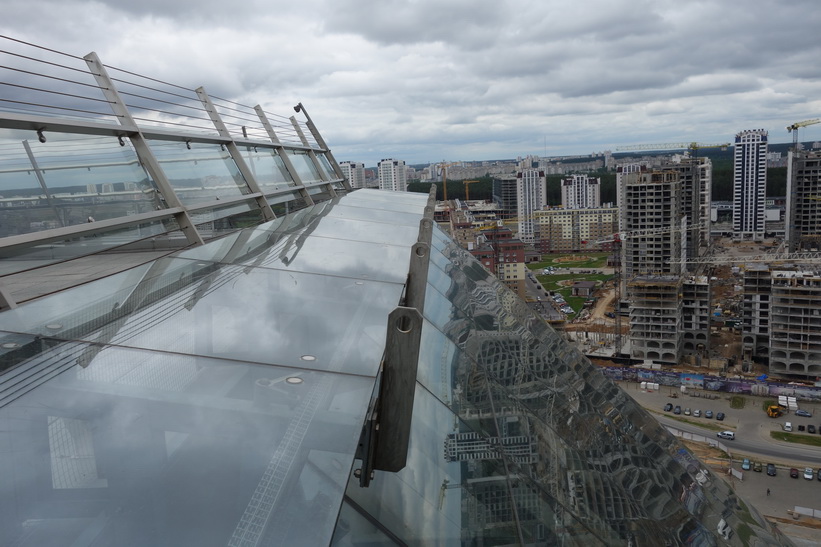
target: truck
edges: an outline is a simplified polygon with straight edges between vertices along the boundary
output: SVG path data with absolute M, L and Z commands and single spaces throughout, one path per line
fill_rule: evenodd
M 777 418 L 781 416 L 782 412 L 781 408 L 777 405 L 772 405 L 768 406 L 766 411 L 768 416 L 772 418 Z

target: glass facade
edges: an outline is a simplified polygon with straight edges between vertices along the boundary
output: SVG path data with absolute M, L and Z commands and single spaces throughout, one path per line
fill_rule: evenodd
M 436 226 L 433 230 L 406 467 L 397 473 L 376 471 L 368 487 L 360 487 L 362 430 L 381 377 L 388 314 L 403 301 L 411 247 L 418 239 L 427 197 L 360 190 L 106 278 L 0 313 L 0 467 L 1 544 L 36 545 L 82 541 L 94 544 L 150 545 L 602 545 L 717 544 L 716 526 L 722 518 L 740 534 L 774 544 L 784 541 L 721 480 L 717 479 L 654 420 Z

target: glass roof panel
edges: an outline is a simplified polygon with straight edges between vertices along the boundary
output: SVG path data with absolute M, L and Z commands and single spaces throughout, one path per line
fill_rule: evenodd
M 12 400 L 4 397 L 0 413 L 0 443 L 15 450 L 0 450 L 4 480 L 0 482 L 0 503 L 4 508 L 0 545 L 98 544 L 103 545 L 329 545 L 373 386 L 373 379 L 156 352 L 66 342 L 29 347 L 29 358 L 18 367 L 54 372 L 49 379 L 26 390 Z
M 154 262 L 142 278 L 120 289 L 117 294 L 88 304 L 79 294 L 85 295 L 90 289 L 82 287 L 57 294 L 46 300 L 0 314 L 0 329 L 120 345 L 323 370 L 341 371 L 352 374 L 375 375 L 381 359 L 385 338 L 387 315 L 399 302 L 404 285 L 271 269 L 218 264 L 180 259 L 163 259 Z M 48 330 L 46 324 L 62 324 L 60 329 Z M 63 315 L 56 314 L 54 310 L 63 310 Z

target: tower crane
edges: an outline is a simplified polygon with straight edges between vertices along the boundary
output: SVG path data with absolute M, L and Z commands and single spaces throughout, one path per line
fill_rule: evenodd
M 470 184 L 480 182 L 479 180 L 465 180 L 463 181 L 465 188 L 465 201 L 469 201 L 469 186 Z
M 650 151 L 657 150 L 678 150 L 685 149 L 691 152 L 696 157 L 698 149 L 713 148 L 719 148 L 726 151 L 731 145 L 730 143 L 707 144 L 696 142 L 680 142 L 678 143 L 644 144 L 617 147 L 615 151 L 633 151 L 646 150 Z
M 799 128 L 806 127 L 810 125 L 821 123 L 821 119 L 811 119 L 797 122 L 786 127 L 786 130 L 790 133 L 792 133 L 793 139 L 793 150 L 797 150 L 798 140 L 798 132 Z
M 447 177 L 447 169 L 449 166 L 456 165 L 460 164 L 462 162 L 453 162 L 449 163 L 441 163 L 442 171 L 443 193 L 443 201 L 446 202 L 448 201 L 447 194 L 447 189 L 446 185 Z

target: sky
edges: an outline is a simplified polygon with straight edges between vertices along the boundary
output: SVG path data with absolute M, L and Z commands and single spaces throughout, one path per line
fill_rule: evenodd
M 359 161 L 373 167 L 381 158 L 400 158 L 410 164 L 595 153 L 629 145 L 682 142 L 729 143 L 741 129 L 768 129 L 771 142 L 791 142 L 786 125 L 821 116 L 821 10 L 816 0 L 730 2 L 723 0 L 495 0 L 300 0 L 247 0 L 240 2 L 205 0 L 3 0 L 0 34 L 75 55 L 96 52 L 104 63 L 191 88 L 203 86 L 210 94 L 290 116 L 294 104 L 302 101 L 338 161 Z M 801 129 L 800 140 L 821 140 L 820 124 Z

